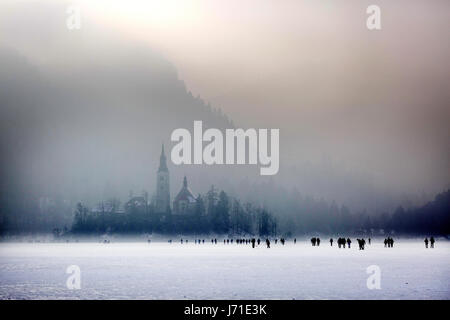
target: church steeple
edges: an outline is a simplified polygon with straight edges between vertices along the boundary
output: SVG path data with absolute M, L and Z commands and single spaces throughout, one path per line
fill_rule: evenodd
M 167 213 L 170 209 L 170 194 L 169 171 L 166 162 L 166 158 L 164 150 L 164 145 L 162 145 L 159 168 L 157 174 L 157 183 L 156 198 L 156 202 L 155 211 L 159 213 Z
M 160 158 L 160 163 L 159 167 L 158 172 L 167 171 L 168 171 L 167 165 L 166 162 L 166 158 L 164 150 L 164 144 L 162 144 L 162 148 Z

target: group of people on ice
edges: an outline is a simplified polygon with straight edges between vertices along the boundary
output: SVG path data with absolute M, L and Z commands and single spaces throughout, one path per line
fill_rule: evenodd
M 364 250 L 365 248 L 365 243 L 366 243 L 365 239 L 357 239 L 358 244 L 359 246 L 359 250 Z
M 223 242 L 225 244 L 234 244 L 232 243 L 241 244 L 252 244 L 252 247 L 255 248 L 256 244 L 260 246 L 261 240 L 259 237 L 258 239 L 254 238 L 248 239 L 243 238 L 239 238 L 237 239 L 224 239 Z M 278 238 L 274 239 L 274 241 L 276 245 L 277 244 L 279 240 L 282 245 L 286 245 L 285 244 L 286 241 L 284 237 L 279 239 Z M 194 242 L 196 244 L 204 244 L 206 240 L 202 239 L 195 239 Z M 180 239 L 181 244 L 185 243 L 187 244 L 188 243 L 188 239 Z M 269 239 L 266 239 L 265 241 L 268 248 L 270 248 L 270 243 L 271 243 Z M 217 244 L 217 238 L 215 238 L 210 240 L 212 244 Z M 167 242 L 172 243 L 171 239 Z M 296 239 L 294 239 L 294 244 L 296 243 Z M 151 239 L 147 241 L 150 243 Z
M 342 248 L 341 247 L 345 248 L 347 243 L 349 249 L 350 247 L 351 249 L 351 242 L 350 238 L 344 239 L 346 238 L 338 238 L 337 240 L 338 248 Z M 330 239 L 330 244 L 332 247 L 333 241 L 333 239 Z
M 434 248 L 434 245 L 435 241 L 434 237 L 430 237 L 430 240 L 427 239 L 429 238 L 425 238 L 424 243 L 425 241 L 425 247 L 428 248 L 428 244 L 430 243 L 430 248 Z
M 390 237 L 386 238 L 384 240 L 384 245 L 385 247 L 389 247 L 392 248 L 394 244 L 394 240 Z
M 337 240 L 338 248 L 346 248 L 346 244 L 348 248 L 351 248 L 351 244 L 352 242 L 350 238 L 344 239 L 346 238 L 338 238 Z M 366 242 L 365 239 L 357 239 L 357 240 L 359 247 L 360 250 L 364 250 Z M 333 238 L 330 238 L 330 245 L 333 246 L 333 242 L 334 242 Z M 368 238 L 368 242 L 370 246 L 371 243 L 371 238 Z
M 311 237 L 311 242 L 312 246 L 320 246 L 320 238 L 313 237 L 312 239 Z
M 263 240 L 254 238 L 249 239 L 243 238 L 236 239 L 224 239 L 222 243 L 226 244 L 234 243 L 239 244 L 251 244 L 253 248 L 260 245 Z M 352 240 L 349 238 L 340 237 L 336 241 L 338 245 L 338 248 L 347 248 L 345 247 L 351 248 Z M 426 248 L 434 248 L 435 240 L 433 236 L 429 238 L 425 238 L 424 242 Z M 390 248 L 394 247 L 394 242 L 393 238 L 389 237 L 384 239 L 384 246 Z M 312 246 L 320 246 L 321 241 L 319 237 L 314 237 L 310 239 Z M 357 239 L 359 250 L 364 250 L 366 243 L 366 239 Z M 272 240 L 277 244 L 278 240 L 284 246 L 286 241 L 285 238 L 276 238 Z M 202 239 L 194 239 L 195 244 L 204 244 L 206 240 Z M 270 248 L 271 242 L 269 238 L 265 238 L 266 248 Z M 181 244 L 188 243 L 188 239 L 180 239 Z M 215 238 L 210 240 L 212 244 L 217 244 L 217 239 Z M 329 238 L 330 246 L 333 246 L 334 240 L 333 238 Z M 294 238 L 292 243 L 296 244 L 297 240 L 298 239 Z M 368 238 L 368 244 L 371 245 L 371 238 Z M 172 243 L 172 239 L 167 242 Z M 148 240 L 149 244 L 151 241 L 149 238 Z M 106 239 L 104 243 L 107 243 Z

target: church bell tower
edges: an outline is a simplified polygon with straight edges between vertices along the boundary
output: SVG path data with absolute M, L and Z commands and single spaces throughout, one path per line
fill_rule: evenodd
M 160 163 L 157 174 L 157 180 L 156 187 L 157 185 L 156 196 L 156 203 L 155 208 L 156 212 L 161 213 L 166 213 L 170 208 L 170 190 L 169 177 L 169 173 L 166 162 L 166 158 L 164 150 L 164 145 L 162 145 L 162 149 L 160 159 Z

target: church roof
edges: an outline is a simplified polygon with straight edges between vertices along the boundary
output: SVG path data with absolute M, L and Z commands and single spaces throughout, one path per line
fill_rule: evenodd
M 174 200 L 175 202 L 182 201 L 186 201 L 190 203 L 194 203 L 196 200 L 193 194 L 187 185 L 187 181 L 186 177 L 184 177 L 183 186 L 179 193 L 177 195 Z

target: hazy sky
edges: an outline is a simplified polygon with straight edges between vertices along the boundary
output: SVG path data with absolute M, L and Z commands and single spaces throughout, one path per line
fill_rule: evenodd
M 162 1 L 103 0 L 91 1 L 6 1 L 0 4 L 0 44 L 15 48 L 39 67 L 67 72 L 83 65 L 85 57 L 70 56 L 71 40 L 75 32 L 83 33 L 83 41 L 95 43 L 99 28 L 108 30 L 116 36 L 131 39 L 154 48 L 176 67 L 178 76 L 195 96 L 199 95 L 215 107 L 221 107 L 239 126 L 279 128 L 282 139 L 279 156 L 292 165 L 329 158 L 343 168 L 365 172 L 378 184 L 408 192 L 437 192 L 450 185 L 450 64 L 450 4 L 449 0 L 421 1 L 334 1 L 330 0 L 290 1 L 261 0 L 249 1 L 236 0 Z M 69 4 L 78 4 L 82 11 L 82 30 L 69 32 L 65 27 L 66 9 Z M 378 4 L 381 8 L 381 31 L 369 31 L 366 27 L 366 9 L 369 4 Z M 52 31 L 40 32 L 39 23 L 48 24 L 51 20 Z

